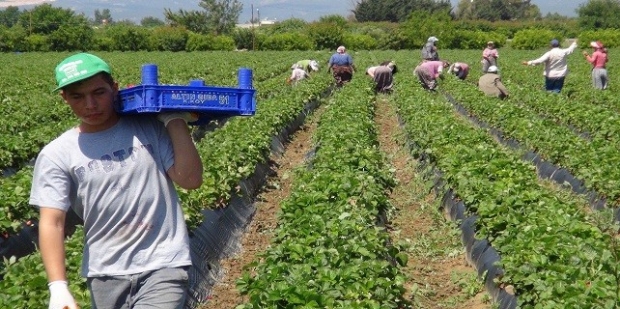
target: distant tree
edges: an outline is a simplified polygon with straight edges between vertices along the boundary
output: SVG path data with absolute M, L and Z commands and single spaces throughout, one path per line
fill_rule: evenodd
M 136 24 L 133 20 L 128 19 L 124 19 L 122 20 L 116 21 L 112 24 L 118 25 L 133 26 L 137 25 Z
M 168 9 L 163 10 L 167 22 L 173 26 L 182 26 L 191 31 L 203 34 L 214 34 L 216 35 L 232 33 L 235 27 L 243 7 L 241 3 L 237 0 L 201 0 L 199 5 L 205 11 L 190 11 L 180 10 L 176 13 Z
M 48 36 L 48 43 L 49 41 L 51 51 L 64 51 L 83 50 L 88 49 L 94 36 L 94 30 L 89 24 L 84 23 L 82 24 L 67 24 L 61 25 L 59 29 L 55 31 Z
M 95 19 L 94 22 L 95 25 L 110 24 L 114 23 L 113 22 L 113 21 L 110 10 L 108 9 L 104 9 L 100 12 L 97 8 L 94 12 Z
M 407 20 L 407 19 L 412 12 L 418 11 L 422 11 L 430 13 L 441 11 L 449 12 L 451 9 L 451 4 L 449 0 L 360 0 L 356 5 L 354 10 L 352 11 L 355 17 L 358 22 L 377 21 L 402 22 Z
M 339 26 L 344 28 L 347 24 L 347 22 L 346 18 L 340 15 L 334 14 L 331 15 L 321 16 L 318 21 L 322 23 L 333 23 Z
M 334 23 L 319 22 L 315 22 L 310 24 L 307 29 L 307 32 L 310 38 L 314 39 L 316 43 L 316 48 L 321 50 L 325 49 L 330 50 L 334 50 L 340 45 L 344 44 L 343 37 L 344 39 L 344 29 L 336 24 Z
M 305 30 L 308 24 L 305 20 L 297 18 L 290 18 L 277 23 L 269 27 L 261 27 L 261 32 L 270 34 L 277 33 L 297 32 L 301 32 Z
M 362 1 L 358 3 L 353 11 L 355 18 L 358 22 L 379 21 L 393 21 L 388 17 L 389 13 L 385 8 L 384 4 L 379 1 L 362 0 Z
M 206 34 L 211 32 L 211 30 L 206 12 L 198 11 L 186 11 L 181 9 L 176 14 L 169 9 L 165 9 L 164 13 L 166 21 L 172 26 L 182 26 L 191 31 L 197 33 Z
M 237 0 L 201 0 L 199 6 L 205 10 L 207 14 L 209 22 L 216 35 L 225 34 L 230 34 L 234 28 L 235 28 L 241 12 L 244 6 Z
M 187 42 L 189 36 L 189 32 L 183 27 L 178 27 L 162 26 L 160 27 L 154 28 L 150 36 L 150 50 L 165 51 L 172 51 L 176 52 L 185 50 Z
M 105 28 L 104 36 L 109 45 L 106 48 L 110 50 L 125 51 L 132 51 L 149 50 L 149 45 L 150 29 L 134 25 L 127 25 L 119 23 L 116 23 Z
M 455 35 L 454 29 L 455 25 L 451 16 L 443 12 L 435 12 L 431 14 L 421 11 L 414 11 L 406 22 L 399 24 L 401 40 L 403 44 L 400 48 L 407 49 L 417 49 L 423 46 L 427 41 L 428 37 L 432 36 L 436 36 L 440 39 L 439 44 L 440 48 L 447 48 L 451 43 Z
M 3 25 L 9 28 L 18 23 L 20 14 L 21 14 L 18 7 L 12 6 L 10 6 L 5 9 L 0 11 L 0 25 Z
M 5 52 L 24 51 L 29 50 L 29 45 L 27 40 L 28 36 L 29 38 L 27 30 L 22 27 L 21 25 L 17 24 L 10 28 L 4 26 L 0 26 L 0 51 Z
M 89 24 L 88 19 L 82 14 L 76 15 L 74 11 L 70 9 L 65 9 L 53 7 L 49 4 L 43 4 L 35 7 L 31 10 L 23 12 L 19 17 L 19 24 L 31 34 L 50 34 L 66 24 L 75 25 Z
M 165 25 L 165 22 L 162 20 L 155 17 L 149 16 L 144 18 L 140 21 L 140 25 L 146 27 L 151 27 L 149 28 L 163 26 Z
M 556 12 L 552 13 L 547 13 L 543 18 L 546 20 L 554 21 L 558 21 L 569 20 L 573 18 L 563 15 L 562 15 Z
M 589 0 L 588 2 L 579 6 L 577 10 L 578 16 L 578 22 L 580 27 L 585 30 L 593 30 L 609 28 L 620 29 L 620 19 L 617 17 L 620 16 L 620 0 Z
M 235 45 L 237 49 L 255 49 L 255 47 L 258 43 L 254 31 L 251 29 L 238 27 L 234 30 L 232 35 Z M 191 35 L 190 38 L 191 41 Z
M 542 18 L 539 8 L 529 0 L 460 0 L 457 6 L 456 15 L 458 19 L 488 20 L 488 21 L 511 20 L 521 20 Z

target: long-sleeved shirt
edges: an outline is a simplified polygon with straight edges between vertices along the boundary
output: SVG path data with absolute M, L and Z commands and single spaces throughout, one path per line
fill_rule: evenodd
M 437 49 L 434 43 L 429 41 L 423 47 L 421 52 L 423 61 L 424 60 L 433 61 L 437 61 L 439 60 L 439 56 L 437 50 Z
M 535 65 L 543 63 L 545 64 L 545 68 L 543 74 L 548 78 L 556 78 L 565 77 L 568 72 L 568 68 L 566 60 L 566 56 L 570 54 L 574 51 L 577 46 L 577 42 L 573 42 L 568 48 L 562 49 L 558 47 L 554 47 L 539 58 L 535 60 L 528 61 L 527 64 L 530 65 Z
M 608 60 L 607 55 L 608 54 L 599 50 L 596 50 L 591 56 L 587 56 L 586 59 L 592 64 L 594 68 L 605 68 Z
M 303 79 L 307 77 L 309 77 L 308 73 L 304 70 L 300 68 L 296 68 L 292 70 L 292 73 L 290 77 L 291 81 L 298 81 Z
M 450 66 L 450 71 L 458 77 L 462 79 L 465 79 L 468 75 L 470 69 L 468 64 L 461 62 L 457 62 Z M 456 71 L 455 68 L 459 68 Z
M 380 67 L 381 66 L 372 66 L 374 67 L 369 67 L 366 71 L 366 72 L 370 77 L 374 78 L 375 73 L 376 69 Z
M 495 73 L 486 73 L 479 78 L 478 85 L 479 89 L 487 95 L 490 96 L 503 97 L 508 96 L 508 91 L 501 81 L 500 76 Z
M 497 49 L 493 48 L 494 49 L 489 48 L 485 48 L 483 51 L 482 57 L 485 59 L 496 58 L 500 57 L 499 56 Z
M 352 57 L 348 54 L 342 54 L 336 53 L 331 56 L 329 60 L 328 66 L 330 67 L 333 65 L 353 65 L 353 61 Z
M 418 67 L 418 69 L 427 72 L 430 76 L 434 78 L 438 78 L 441 74 L 443 70 L 443 62 L 441 61 L 428 61 L 421 63 Z

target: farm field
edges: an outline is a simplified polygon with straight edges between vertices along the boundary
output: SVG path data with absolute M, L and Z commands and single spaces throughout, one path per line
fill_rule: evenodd
M 205 166 L 204 187 L 180 194 L 188 223 L 199 243 L 201 229 L 209 224 L 204 211 L 223 212 L 243 189 L 243 180 L 255 176 L 258 165 L 269 167 L 262 187 L 253 191 L 248 207 L 254 212 L 252 221 L 233 233 L 238 237 L 221 245 L 227 252 L 210 252 L 208 245 L 195 255 L 196 274 L 191 280 L 189 308 L 395 308 L 545 308 L 613 308 L 620 307 L 619 248 L 613 221 L 620 202 L 618 92 L 617 61 L 610 50 L 610 90 L 594 91 L 590 84 L 590 68 L 577 49 L 569 58 L 570 72 L 561 95 L 544 93 L 542 67 L 525 67 L 520 61 L 538 58 L 545 50 L 523 51 L 500 49 L 499 72 L 512 97 L 503 101 L 484 97 L 476 88 L 481 50 L 439 50 L 443 60 L 468 62 L 473 69 L 465 82 L 447 75 L 434 94 L 421 89 L 412 73 L 419 58 L 419 51 L 350 51 L 358 69 L 351 84 L 335 90 L 325 67 L 331 51 L 299 52 L 96 53 L 109 61 L 120 86 L 140 83 L 140 64 L 158 63 L 161 84 L 186 84 L 191 79 L 201 78 L 211 85 L 235 86 L 238 67 L 253 68 L 258 103 L 256 116 L 234 118 L 211 130 L 196 132 L 196 142 Z M 0 166 L 6 173 L 0 180 L 0 232 L 3 238 L 0 249 L 25 230 L 36 230 L 36 211 L 27 204 L 31 172 L 28 163 L 44 145 L 76 122 L 53 88 L 53 68 L 67 53 L 0 54 L 4 67 L 0 75 L 0 109 L 5 117 L 0 125 Z M 49 296 L 40 256 L 35 252 L 18 259 L 8 258 L 0 269 L 0 308 L 43 308 Z M 83 308 L 90 308 L 85 281 L 78 276 L 81 256 L 81 228 L 68 238 L 68 263 L 72 292 Z M 364 69 L 388 59 L 395 60 L 399 70 L 393 95 L 374 95 Z M 309 58 L 320 60 L 321 70 L 293 87 L 284 83 L 293 62 Z M 302 124 L 284 137 L 281 150 L 273 140 L 303 115 Z M 450 197 L 468 210 L 460 215 L 445 213 Z M 476 242 L 462 235 L 468 225 L 476 230 Z M 540 166 L 562 168 L 550 173 Z

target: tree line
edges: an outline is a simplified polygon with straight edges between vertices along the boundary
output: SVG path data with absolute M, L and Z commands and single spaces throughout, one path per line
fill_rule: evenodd
M 153 17 L 143 18 L 139 25 L 127 20 L 115 20 L 108 9 L 95 10 L 94 20 L 68 9 L 54 7 L 49 4 L 38 5 L 32 9 L 20 11 L 17 7 L 9 7 L 0 11 L 0 51 L 7 52 L 11 51 L 134 50 L 167 50 L 176 51 L 249 49 L 268 50 L 298 50 L 331 49 L 342 44 L 359 49 L 402 49 L 419 48 L 430 35 L 442 35 L 442 48 L 477 48 L 489 39 L 500 42 L 514 36 L 515 32 L 527 29 L 543 29 L 551 31 L 556 37 L 576 37 L 582 30 L 620 29 L 620 19 L 615 18 L 620 11 L 620 0 L 591 0 L 579 7 L 577 19 L 551 14 L 541 18 L 539 9 L 529 1 L 503 0 L 462 0 L 456 8 L 452 8 L 448 0 L 358 0 L 351 16 L 329 15 L 312 22 L 292 18 L 270 26 L 262 26 L 255 29 L 242 29 L 235 26 L 242 8 L 238 0 L 201 0 L 198 6 L 200 10 L 164 10 L 164 21 Z

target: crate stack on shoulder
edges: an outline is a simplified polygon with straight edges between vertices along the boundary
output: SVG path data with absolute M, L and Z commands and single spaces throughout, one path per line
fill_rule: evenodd
M 176 112 L 193 112 L 199 114 L 199 121 L 190 124 L 199 124 L 207 122 L 212 119 L 235 116 L 251 116 L 255 114 L 256 108 L 256 92 L 252 84 L 252 70 L 247 68 L 239 68 L 238 73 L 238 87 L 228 87 L 205 85 L 205 81 L 200 79 L 190 80 L 189 85 L 160 85 L 158 81 L 158 69 L 156 64 L 144 64 L 142 68 L 141 85 L 132 86 L 119 91 L 119 101 L 117 107 L 117 111 L 122 114 Z

